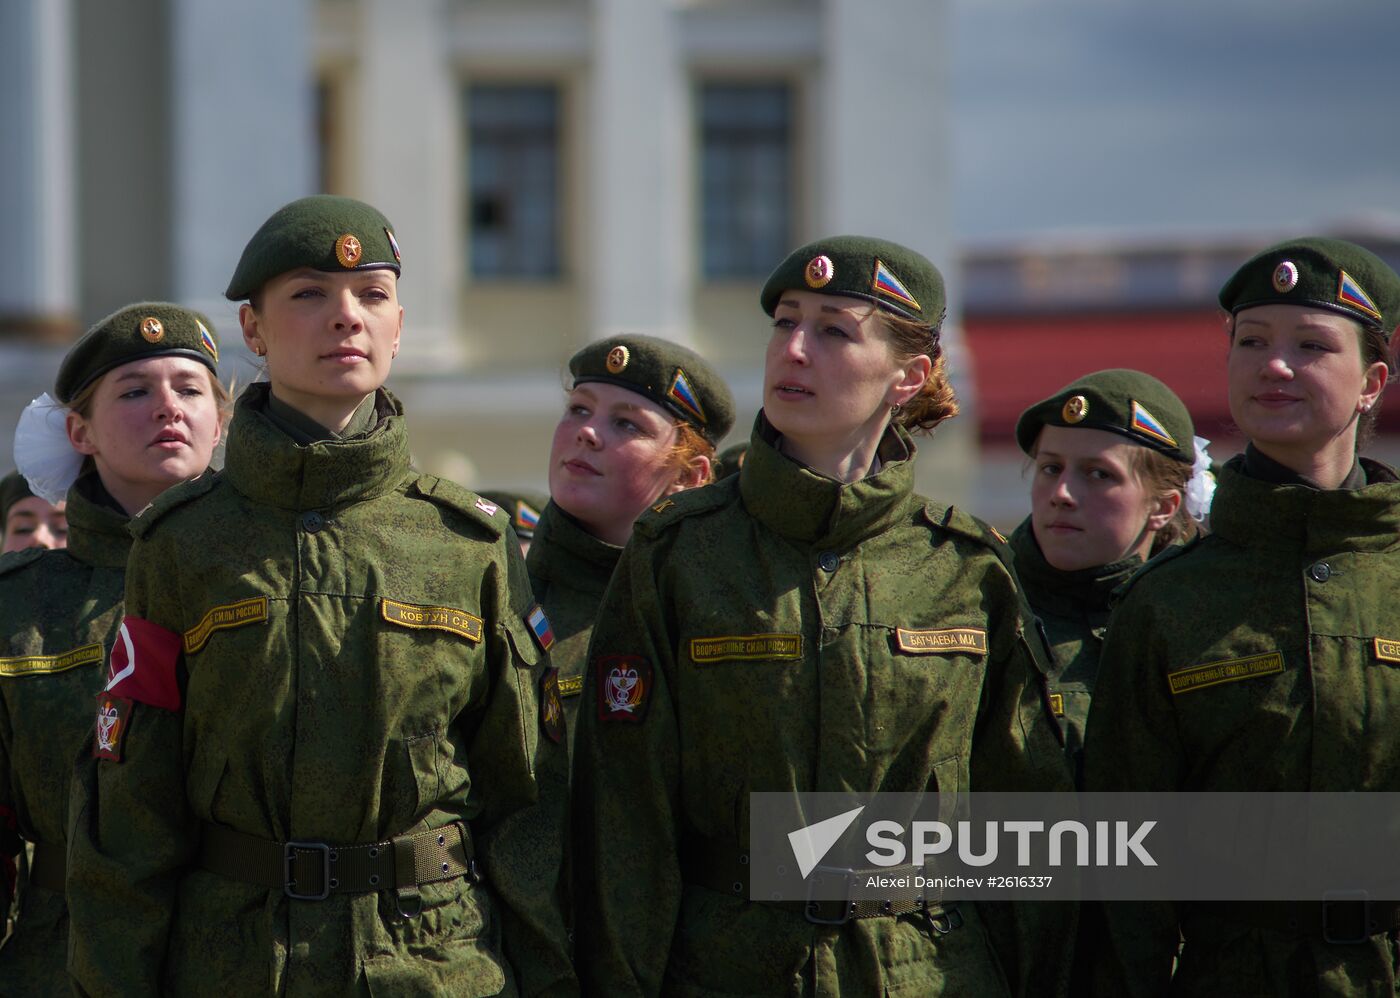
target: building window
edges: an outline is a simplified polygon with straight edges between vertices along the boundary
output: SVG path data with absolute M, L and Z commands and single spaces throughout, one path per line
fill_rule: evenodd
M 791 248 L 791 206 L 794 196 L 791 162 L 792 102 L 791 87 L 782 83 L 757 84 L 707 83 L 700 87 L 702 256 L 703 276 L 709 279 L 762 279 Z
M 553 85 L 469 85 L 466 90 L 468 195 L 468 255 L 472 277 L 478 278 L 551 278 L 559 275 L 559 88 Z

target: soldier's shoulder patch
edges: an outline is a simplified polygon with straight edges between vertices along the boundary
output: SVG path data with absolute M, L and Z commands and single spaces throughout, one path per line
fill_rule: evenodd
M 511 518 L 496 505 L 452 481 L 429 475 L 420 475 L 410 484 L 409 491 L 429 501 L 462 514 L 471 521 L 484 527 L 494 539 L 503 536 Z
M 597 692 L 597 713 L 600 721 L 641 723 L 644 719 L 651 699 L 653 680 L 653 667 L 645 657 L 634 655 L 602 655 L 595 662 L 595 685 Z
M 220 481 L 220 473 L 209 471 L 196 479 L 168 488 L 129 521 L 128 530 L 134 537 L 141 538 L 146 536 L 157 522 L 173 511 L 210 492 Z
M 540 684 L 540 710 L 541 726 L 546 736 L 556 743 L 562 742 L 565 732 L 565 723 L 557 668 L 551 668 L 543 674 Z
M 665 497 L 644 511 L 634 524 L 634 530 L 650 537 L 658 536 L 686 518 L 718 510 L 730 504 L 737 495 L 738 476 L 695 489 L 691 489 Z
M 104 691 L 97 696 L 95 734 L 92 753 L 94 758 L 115 762 L 122 762 L 122 748 L 133 712 L 133 701 Z
M 36 562 L 48 549 L 35 547 L 7 553 L 0 557 L 0 576 L 11 574 Z
M 547 653 L 554 644 L 555 636 L 550 622 L 542 606 L 536 604 L 526 616 L 526 623 L 536 641 L 542 650 Z

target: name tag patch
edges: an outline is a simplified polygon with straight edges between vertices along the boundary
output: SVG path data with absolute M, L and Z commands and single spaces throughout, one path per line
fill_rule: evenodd
M 104 650 L 101 644 L 94 643 L 56 655 L 25 656 L 0 658 L 0 677 L 18 677 L 34 675 L 46 675 L 62 672 L 79 666 L 98 663 L 104 659 Z
M 200 622 L 182 634 L 185 654 L 192 654 L 202 649 L 215 631 L 234 628 L 254 623 L 265 623 L 268 618 L 268 601 L 266 597 L 254 597 L 215 607 L 206 613 Z
M 428 606 L 397 602 L 386 598 L 381 598 L 381 610 L 383 619 L 390 623 L 409 628 L 439 630 L 458 635 L 473 643 L 481 642 L 483 633 L 483 619 L 465 611 L 448 607 Z
M 772 633 L 768 634 L 726 636 L 692 639 L 690 645 L 691 659 L 698 664 L 707 664 L 721 661 L 738 660 L 801 660 L 803 644 L 801 634 Z
M 1374 638 L 1374 653 L 1377 660 L 1400 663 L 1400 641 L 1380 638 Z M 0 674 L 3 674 L 3 664 L 0 662 Z
M 908 630 L 897 627 L 896 634 L 899 650 L 911 654 L 938 654 L 963 653 L 985 655 L 987 651 L 986 631 L 982 629 L 965 627 L 931 630 Z
M 1176 695 L 1222 684 L 1268 675 L 1282 673 L 1284 669 L 1283 655 L 1277 651 L 1242 658 L 1212 662 L 1172 672 L 1167 676 L 1171 693 Z

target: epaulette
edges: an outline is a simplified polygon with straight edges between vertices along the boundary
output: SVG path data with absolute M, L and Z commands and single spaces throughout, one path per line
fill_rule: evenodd
M 436 504 L 463 514 L 471 521 L 485 528 L 493 539 L 502 536 L 510 521 L 510 514 L 491 502 L 452 481 L 421 473 L 410 485 L 408 491 Z
M 924 511 L 930 522 L 949 531 L 979 542 L 994 548 L 1005 549 L 1008 545 L 1007 538 L 993 527 L 978 518 L 951 505 L 947 506 L 931 501 L 925 504 Z
M 1199 534 L 1184 544 L 1170 546 L 1153 556 L 1114 589 L 1110 595 L 1110 605 L 1115 606 L 1135 583 L 1151 571 L 1193 549 L 1209 535 Z
M 712 511 L 724 507 L 731 502 L 738 487 L 739 476 L 732 476 L 718 482 L 666 496 L 643 512 L 634 523 L 634 532 L 640 531 L 646 536 L 655 537 L 684 518 Z
M 1009 574 L 1015 579 L 1014 556 L 1006 537 L 993 527 L 978 518 L 951 505 L 945 505 L 932 501 L 925 503 L 924 512 L 930 523 L 945 530 L 989 547 L 1006 568 Z
M 219 473 L 210 471 L 196 479 L 178 484 L 164 491 L 129 521 L 128 531 L 133 537 L 142 538 L 149 532 L 152 526 L 171 511 L 192 501 L 210 491 L 219 480 Z
M 8 552 L 0 556 L 0 576 L 9 574 L 36 561 L 48 549 L 41 547 L 34 547 L 16 551 Z

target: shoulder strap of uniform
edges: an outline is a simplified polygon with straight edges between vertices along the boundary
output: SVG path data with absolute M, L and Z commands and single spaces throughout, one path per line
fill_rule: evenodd
M 1209 535 L 1199 534 L 1184 544 L 1170 546 L 1152 557 L 1113 590 L 1111 597 L 1111 605 L 1116 605 L 1136 582 L 1150 572 L 1164 564 L 1173 560 L 1193 549 Z
M 412 481 L 408 488 L 409 493 L 418 495 L 438 505 L 461 513 L 471 521 L 485 528 L 493 539 L 502 536 L 510 522 L 510 514 L 494 503 L 449 480 L 423 474 Z
M 947 531 L 983 544 L 994 549 L 1000 558 L 1009 565 L 1012 557 L 1007 539 L 995 528 L 976 517 L 951 505 L 945 505 L 929 500 L 924 507 L 924 513 L 930 523 Z
M 216 472 L 209 471 L 197 478 L 172 487 L 163 492 L 147 506 L 133 517 L 127 529 L 137 538 L 144 537 L 156 522 L 173 510 L 188 503 L 210 491 L 218 482 L 221 476 Z
M 719 482 L 698 488 L 686 490 L 663 498 L 642 513 L 634 523 L 634 531 L 649 537 L 655 537 L 686 517 L 702 514 L 721 508 L 731 502 L 738 486 L 738 476 L 732 476 Z
M 0 557 L 0 576 L 9 574 L 36 561 L 48 549 L 40 547 L 34 547 L 7 553 Z

